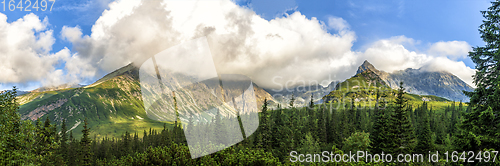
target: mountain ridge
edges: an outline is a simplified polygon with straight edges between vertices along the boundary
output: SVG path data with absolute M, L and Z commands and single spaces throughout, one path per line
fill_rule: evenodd
M 92 84 L 82 87 L 58 89 L 50 91 L 43 91 L 33 92 L 18 96 L 21 105 L 19 111 L 23 119 L 37 120 L 48 117 L 52 121 L 60 124 L 64 118 L 67 122 L 68 128 L 75 130 L 81 130 L 83 119 L 88 117 L 90 127 L 95 128 L 95 133 L 99 136 L 109 135 L 114 136 L 119 136 L 126 131 L 142 133 L 141 131 L 151 128 L 156 129 L 161 129 L 165 123 L 149 119 L 144 109 L 141 92 L 139 76 L 139 69 L 132 64 L 127 65 L 107 74 Z M 450 86 L 450 84 L 465 83 L 457 77 L 448 73 L 441 72 L 421 72 L 417 69 L 408 69 L 393 73 L 388 73 L 377 69 L 366 60 L 358 69 L 357 74 L 350 79 L 363 80 L 368 86 L 370 95 L 366 94 L 368 98 L 372 96 L 374 92 L 369 87 L 376 87 L 385 86 L 395 89 L 395 85 L 399 85 L 399 81 L 404 81 L 406 85 L 410 84 L 408 89 L 410 93 L 414 93 L 418 86 L 412 85 L 410 77 L 426 81 L 425 77 L 414 75 L 421 73 L 427 73 L 427 82 L 431 82 L 438 83 L 443 80 L 449 85 L 442 83 L 442 87 Z M 292 95 L 296 98 L 295 106 L 304 106 L 308 104 L 310 100 L 310 96 L 313 95 L 315 103 L 323 103 L 326 96 L 335 97 L 335 91 L 346 87 L 355 87 L 334 81 L 325 87 L 320 85 L 304 86 L 293 87 L 291 91 L 273 91 L 269 89 L 264 89 L 253 83 L 254 92 L 257 100 L 258 106 L 262 105 L 264 99 L 267 99 L 271 107 L 281 104 L 287 106 Z M 409 94 L 410 97 L 420 100 L 435 99 L 441 101 L 441 99 L 430 96 L 421 96 Z M 444 88 L 440 88 L 447 92 L 454 92 Z M 436 93 L 444 93 L 440 91 L 433 91 Z M 453 79 L 456 82 L 448 82 Z M 167 123 L 167 127 L 173 125 Z M 423 83 L 416 81 L 417 84 Z
M 41 91 L 33 92 L 23 95 L 17 97 L 21 105 L 18 111 L 23 119 L 38 120 L 48 118 L 54 123 L 61 124 L 62 120 L 66 120 L 67 127 L 73 130 L 80 131 L 83 125 L 83 121 L 86 117 L 89 123 L 89 127 L 93 128 L 93 131 L 99 138 L 106 135 L 111 136 L 118 137 L 126 131 L 131 132 L 144 133 L 141 131 L 151 129 L 162 130 L 165 123 L 169 127 L 173 125 L 173 122 L 167 122 L 157 121 L 149 118 L 144 108 L 141 86 L 139 78 L 139 69 L 131 63 L 114 71 L 109 73 L 90 85 L 83 87 L 59 89 L 50 91 Z M 262 105 L 265 97 L 269 101 L 273 101 L 272 96 L 264 90 L 255 84 L 253 86 L 258 106 Z M 224 92 L 231 93 L 231 89 L 224 88 Z M 184 98 L 178 98 L 178 102 L 186 102 Z M 215 93 L 220 94 L 220 91 Z
M 404 70 L 400 70 L 390 73 L 376 69 L 372 64 L 365 60 L 358 68 L 357 74 L 367 70 L 371 70 L 381 78 L 390 88 L 395 89 L 399 88 L 399 82 L 404 82 L 403 86 L 406 90 L 406 92 L 421 95 L 432 95 L 446 98 L 450 100 L 458 101 L 460 100 L 466 102 L 470 99 L 461 91 L 473 91 L 472 87 L 456 76 L 451 73 L 444 71 L 429 71 L 422 69 L 416 69 L 408 68 Z

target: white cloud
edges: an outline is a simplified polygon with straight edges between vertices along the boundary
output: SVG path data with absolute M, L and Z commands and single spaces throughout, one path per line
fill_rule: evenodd
M 66 59 L 66 63 L 65 68 L 67 73 L 66 76 L 69 80 L 74 80 L 77 84 L 81 81 L 83 81 L 87 83 L 93 83 L 90 81 L 92 81 L 98 69 L 89 64 L 91 64 L 91 59 L 81 58 L 80 54 L 75 54 L 70 58 Z
M 349 28 L 349 24 L 343 19 L 339 17 L 330 16 L 328 19 L 328 25 L 329 27 L 334 29 L 338 31 L 344 30 Z
M 132 14 L 134 10 L 137 6 L 141 5 L 141 1 L 139 0 L 124 0 L 118 2 L 114 1 L 108 5 L 110 9 L 103 12 L 102 15 L 96 22 L 92 28 L 92 36 L 95 40 L 96 39 L 102 38 L 108 35 L 107 29 L 115 24 L 121 19 Z
M 78 26 L 76 27 L 71 27 L 63 26 L 63 27 L 61 31 L 61 35 L 64 40 L 67 40 L 71 42 L 74 42 L 78 41 L 81 37 L 83 33 L 82 33 L 80 28 Z
M 471 51 L 471 47 L 467 42 L 463 41 L 449 41 L 443 42 L 445 41 L 441 41 L 431 45 L 428 51 L 430 55 L 431 54 L 438 56 L 445 56 L 454 59 L 461 58 L 465 58 L 468 54 L 469 51 Z
M 286 17 L 278 18 L 268 21 L 262 18 L 249 9 L 241 7 L 230 1 L 169 1 L 162 3 L 155 1 L 119 1 L 110 4 L 110 9 L 105 11 L 93 27 L 91 36 L 82 36 L 77 39 L 73 38 L 79 35 L 78 28 L 67 28 L 67 31 L 63 31 L 63 37 L 72 42 L 79 58 L 88 60 L 86 67 L 98 69 L 95 76 L 99 76 L 125 65 L 130 62 L 140 62 L 165 49 L 182 42 L 196 37 L 208 35 L 217 42 L 212 46 L 214 61 L 219 71 L 225 73 L 238 73 L 250 76 L 261 86 L 269 87 L 278 86 L 272 82 L 272 77 L 279 76 L 283 78 L 280 84 L 284 84 L 288 80 L 321 80 L 327 78 L 329 74 L 336 73 L 338 77 L 347 78 L 351 73 L 342 73 L 346 67 L 353 68 L 353 63 L 343 63 L 337 66 L 331 66 L 331 62 L 346 60 L 346 54 L 352 54 L 350 49 L 355 39 L 355 33 L 345 29 L 347 22 L 340 20 L 340 25 L 344 26 L 342 31 L 337 34 L 331 34 L 327 32 L 327 26 L 315 18 L 308 19 L 298 11 Z
M 468 67 L 461 61 L 457 61 L 451 60 L 445 57 L 433 57 L 432 60 L 425 64 L 422 68 L 427 70 L 430 71 L 446 71 L 451 73 L 455 75 L 471 86 L 474 87 L 472 75 L 476 74 L 475 73 L 475 70 Z
M 367 49 L 363 52 L 361 56 L 373 63 L 377 68 L 388 72 L 392 72 L 396 70 L 400 70 L 408 68 L 418 68 L 430 60 L 429 56 L 425 54 L 418 53 L 414 51 L 409 51 L 404 45 L 409 43 L 411 45 L 416 42 L 413 39 L 402 36 L 398 36 L 387 39 L 380 40 L 374 43 Z
M 466 76 L 473 70 L 458 62 L 443 57 L 437 58 L 443 54 L 450 56 L 459 55 L 462 51 L 455 51 L 464 46 L 463 42 L 445 42 L 432 44 L 432 53 L 427 54 L 408 50 L 421 42 L 401 35 L 375 42 L 363 52 L 352 52 L 352 45 L 356 38 L 355 33 L 349 29 L 349 25 L 344 19 L 332 16 L 328 18 L 327 24 L 313 17 L 309 19 L 299 12 L 267 21 L 248 8 L 240 7 L 232 2 L 224 1 L 119 1 L 109 4 L 110 9 L 105 11 L 93 27 L 91 36 L 81 36 L 78 28 L 69 29 L 63 36 L 73 43 L 79 59 L 68 63 L 84 63 L 88 64 L 75 64 L 78 68 L 68 69 L 85 77 L 100 76 L 125 65 L 130 62 L 137 62 L 139 66 L 142 61 L 163 50 L 187 40 L 201 36 L 208 36 L 215 43 L 211 44 L 212 54 L 218 71 L 224 73 L 236 73 L 248 75 L 260 86 L 276 88 L 285 85 L 287 81 L 314 80 L 318 81 L 331 79 L 342 80 L 348 78 L 354 74 L 357 67 L 363 60 L 367 59 L 380 69 L 391 72 L 397 70 L 426 67 L 433 70 L 444 70 L 455 74 L 471 84 L 471 78 Z M 437 68 L 430 64 L 438 62 L 449 63 L 446 67 Z M 335 29 L 338 33 L 328 33 L 329 28 Z M 79 74 L 78 69 L 85 70 Z
M 49 76 L 59 73 L 61 73 L 53 67 L 66 58 L 70 56 L 69 50 L 65 48 L 54 54 L 49 53 L 52 49 L 55 39 L 52 34 L 54 32 L 50 29 L 47 29 L 48 23 L 48 17 L 41 21 L 39 17 L 33 14 L 28 14 L 14 22 L 8 23 L 6 15 L 0 13 L 0 60 L 2 63 L 0 66 L 0 82 L 9 84 L 12 83 L 18 83 L 38 81 L 54 83 L 61 83 L 57 80 L 50 80 Z
M 402 70 L 408 68 L 421 69 L 429 71 L 446 71 L 451 73 L 462 79 L 466 83 L 474 87 L 472 80 L 472 76 L 474 73 L 474 69 L 468 67 L 461 61 L 452 60 L 445 56 L 439 56 L 435 54 L 431 54 L 419 53 L 415 51 L 411 51 L 404 45 L 406 44 L 411 46 L 418 42 L 413 39 L 401 36 L 380 40 L 376 42 L 363 52 L 360 52 L 361 59 L 366 59 L 372 63 L 377 68 L 388 72 L 392 72 L 398 70 Z M 445 41 L 432 44 L 432 46 L 439 45 Z
M 73 43 L 73 56 L 66 48 L 54 54 L 49 54 L 55 40 L 52 36 L 52 30 L 47 29 L 48 19 L 42 21 L 32 14 L 26 15 L 23 19 L 7 24 L 5 15 L 0 14 L 0 59 L 8 63 L 0 65 L 0 82 L 5 83 L 31 81 L 40 81 L 44 84 L 57 84 L 61 82 L 94 80 L 131 62 L 141 65 L 144 60 L 161 51 L 188 40 L 207 35 L 211 42 L 211 50 L 218 71 L 222 73 L 236 73 L 250 76 L 258 85 L 268 88 L 275 88 L 285 84 L 289 81 L 295 82 L 314 80 L 320 83 L 325 80 L 341 80 L 351 77 L 366 58 L 378 68 L 389 72 L 409 68 L 424 68 L 428 70 L 445 70 L 458 76 L 471 85 L 473 70 L 460 62 L 455 61 L 454 57 L 462 57 L 467 43 L 458 41 L 433 43 L 427 53 L 410 50 L 421 42 L 401 35 L 377 41 L 361 52 L 352 51 L 352 46 L 357 37 L 343 18 L 330 16 L 325 24 L 314 17 L 308 18 L 299 12 L 267 21 L 248 8 L 241 7 L 228 0 L 216 1 L 158 1 L 120 0 L 109 4 L 109 9 L 105 10 L 93 26 L 91 35 L 84 35 L 79 27 L 62 27 L 61 38 Z M 64 70 L 53 68 L 60 61 L 66 61 Z M 337 33 L 328 33 L 329 28 L 336 29 Z

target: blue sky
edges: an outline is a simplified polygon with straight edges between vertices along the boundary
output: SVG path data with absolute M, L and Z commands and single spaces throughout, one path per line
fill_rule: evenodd
M 347 21 L 352 29 L 356 32 L 358 38 L 352 47 L 356 50 L 363 49 L 363 46 L 378 40 L 401 35 L 421 41 L 423 43 L 432 43 L 442 41 L 449 41 L 456 40 L 468 42 L 472 46 L 481 46 L 485 44 L 480 37 L 478 30 L 479 25 L 482 23 L 483 18 L 480 12 L 487 9 L 491 5 L 490 1 L 484 0 L 471 1 L 465 0 L 450 1 L 422 0 L 415 1 L 401 0 L 384 0 L 366 1 L 344 0 L 306 0 L 288 1 L 264 1 L 256 3 L 241 1 L 240 5 L 250 6 L 260 15 L 267 19 L 273 19 L 274 17 L 283 15 L 283 11 L 291 10 L 300 12 L 308 17 L 315 17 L 321 20 L 326 21 L 329 16 L 335 16 L 340 17 Z M 463 58 L 464 63 L 469 67 L 474 68 L 474 63 L 468 58 Z M 427 45 L 423 44 L 422 46 L 415 49 L 421 49 Z
M 32 10 L 32 12 L 23 11 L 19 11 L 19 9 L 12 11 L 4 11 L 0 12 L 7 15 L 7 22 L 12 22 L 17 20 L 29 13 L 34 13 L 42 19 L 48 17 L 50 23 L 49 28 L 53 29 L 56 38 L 56 42 L 53 47 L 53 51 L 57 51 L 65 47 L 71 47 L 71 43 L 60 40 L 59 35 L 61 30 L 63 26 L 80 26 L 84 34 L 91 34 L 91 28 L 94 24 L 97 19 L 101 16 L 103 11 L 109 6 L 106 4 L 112 1 L 108 0 L 104 0 L 101 2 L 90 0 L 56 0 L 53 6 L 52 12 L 48 10 L 46 11 L 38 11 Z M 49 6 L 51 3 L 49 1 Z
M 399 36 L 403 36 L 416 42 L 404 45 L 407 50 L 417 53 L 427 53 L 432 44 L 439 42 L 456 41 L 463 41 L 472 46 L 480 46 L 484 44 L 480 37 L 477 29 L 483 19 L 480 13 L 481 10 L 486 10 L 490 5 L 489 1 L 480 0 L 476 1 L 459 0 L 455 1 L 438 1 L 428 0 L 416 1 L 394 0 L 361 1 L 339 0 L 322 1 L 318 0 L 273 0 L 269 1 L 259 0 L 255 1 L 235 1 L 239 6 L 251 9 L 258 15 L 268 21 L 278 18 L 288 17 L 295 12 L 299 12 L 308 19 L 315 18 L 327 26 L 330 18 L 342 18 L 348 26 L 348 30 L 355 33 L 355 39 L 352 43 L 351 51 L 356 52 L 364 52 L 378 41 L 389 39 Z M 51 48 L 50 54 L 55 54 L 67 46 L 72 56 L 79 54 L 78 50 L 73 48 L 73 41 L 63 39 L 62 34 L 63 27 L 77 27 L 83 35 L 92 36 L 91 28 L 109 7 L 110 1 L 89 0 L 85 1 L 67 0 L 56 0 L 52 12 L 46 11 L 32 12 L 42 20 L 48 18 L 48 24 L 46 28 L 52 30 L 55 41 Z M 8 89 L 13 85 L 17 85 L 22 90 L 31 90 L 43 84 L 38 78 L 26 81 L 0 81 L 0 89 Z M 7 17 L 7 23 L 12 23 L 28 14 L 28 12 L 14 11 L 2 11 Z M 454 61 L 461 61 L 468 67 L 474 69 L 474 64 L 464 55 L 457 58 L 450 58 Z M 55 70 L 60 69 L 65 74 L 69 72 L 64 68 L 66 61 L 54 64 Z M 95 77 L 79 83 L 86 84 L 91 83 L 103 75 L 97 75 Z M 328 33 L 335 34 L 340 33 L 338 29 L 332 28 L 327 28 Z M 35 32 L 36 36 L 41 32 Z

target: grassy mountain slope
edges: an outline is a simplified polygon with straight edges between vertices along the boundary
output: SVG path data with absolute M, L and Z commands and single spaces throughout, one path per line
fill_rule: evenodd
M 87 117 L 92 134 L 99 136 L 118 137 L 126 131 L 132 132 L 138 132 L 141 136 L 144 130 L 151 128 L 159 130 L 163 128 L 164 123 L 171 127 L 173 122 L 161 122 L 150 119 L 145 112 L 143 103 L 139 78 L 139 69 L 131 64 L 130 64 L 108 74 L 94 83 L 85 87 L 64 89 L 52 91 L 34 92 L 17 97 L 21 104 L 20 109 L 20 113 L 23 119 L 35 120 L 39 119 L 43 121 L 47 116 L 53 122 L 60 124 L 65 118 L 67 122 L 67 128 L 73 130 L 76 136 L 80 136 L 83 125 L 83 120 Z M 256 96 L 258 108 L 262 105 L 264 99 L 273 100 L 271 95 L 261 88 L 254 84 L 254 92 Z M 189 99 L 178 98 L 179 102 L 185 102 Z M 232 91 L 227 90 L 228 94 Z
M 360 105 L 361 106 L 373 107 L 377 101 L 376 96 L 377 88 L 382 100 L 391 105 L 396 98 L 396 94 L 397 90 L 393 89 L 386 84 L 375 72 L 367 68 L 354 76 L 338 84 L 337 84 L 336 88 L 327 95 L 322 98 L 326 103 L 330 103 L 335 105 L 339 107 L 347 105 L 350 105 L 352 99 L 356 106 Z M 436 110 L 443 110 L 452 103 L 448 99 L 431 95 L 421 95 L 406 93 L 404 97 L 408 100 L 408 103 L 416 108 L 416 106 L 421 105 L 424 101 L 428 102 L 431 107 Z
M 126 131 L 133 132 L 143 133 L 142 131 L 150 128 L 159 129 L 163 128 L 163 123 L 149 119 L 146 114 L 142 105 L 139 82 L 127 73 L 114 77 L 90 88 L 77 88 L 54 91 L 41 92 L 37 94 L 31 94 L 20 97 L 20 100 L 30 101 L 20 106 L 20 113 L 24 119 L 28 119 L 35 120 L 40 118 L 44 119 L 47 117 L 58 124 L 62 123 L 62 119 L 66 119 L 68 128 L 75 130 L 74 134 L 79 135 L 83 125 L 83 120 L 87 118 L 94 134 L 101 136 L 107 135 L 117 137 Z
M 443 97 L 451 100 L 458 101 L 464 101 L 466 102 L 470 100 L 462 91 L 473 91 L 473 88 L 456 76 L 448 72 L 442 71 L 429 71 L 422 69 L 414 69 L 408 68 L 404 70 L 395 71 L 391 73 L 383 71 L 377 70 L 372 64 L 365 60 L 363 64 L 359 66 L 356 75 L 364 71 L 369 70 L 373 71 L 376 74 L 385 82 L 385 84 L 394 89 L 397 89 L 399 86 L 399 82 L 403 81 L 404 83 L 405 91 L 410 93 L 424 95 L 431 95 Z

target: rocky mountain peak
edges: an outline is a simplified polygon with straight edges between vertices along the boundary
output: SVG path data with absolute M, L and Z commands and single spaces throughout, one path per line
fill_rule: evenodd
M 403 87 L 407 90 L 404 90 L 409 93 L 421 95 L 433 95 L 446 98 L 450 100 L 459 101 L 469 101 L 469 98 L 463 94 L 463 91 L 473 91 L 472 87 L 468 85 L 459 78 L 453 74 L 445 71 L 428 71 L 424 69 L 415 69 L 409 68 L 402 70 L 395 71 L 390 73 L 376 69 L 371 63 L 365 60 L 362 65 L 358 67 L 356 74 L 357 75 L 361 73 L 371 78 L 380 78 L 388 86 L 393 89 L 398 89 L 400 81 L 404 83 Z
M 358 67 L 358 69 L 356 73 L 357 74 L 361 73 L 367 70 L 370 70 L 374 72 L 375 73 L 379 73 L 379 69 L 378 71 L 371 63 L 366 60 L 365 60 L 362 65 Z
M 133 63 L 131 63 L 129 64 L 103 76 L 103 77 L 92 84 L 85 86 L 86 88 L 93 87 L 113 78 L 117 76 L 125 75 L 129 75 L 132 78 L 136 80 L 139 80 L 139 67 L 138 67 Z

